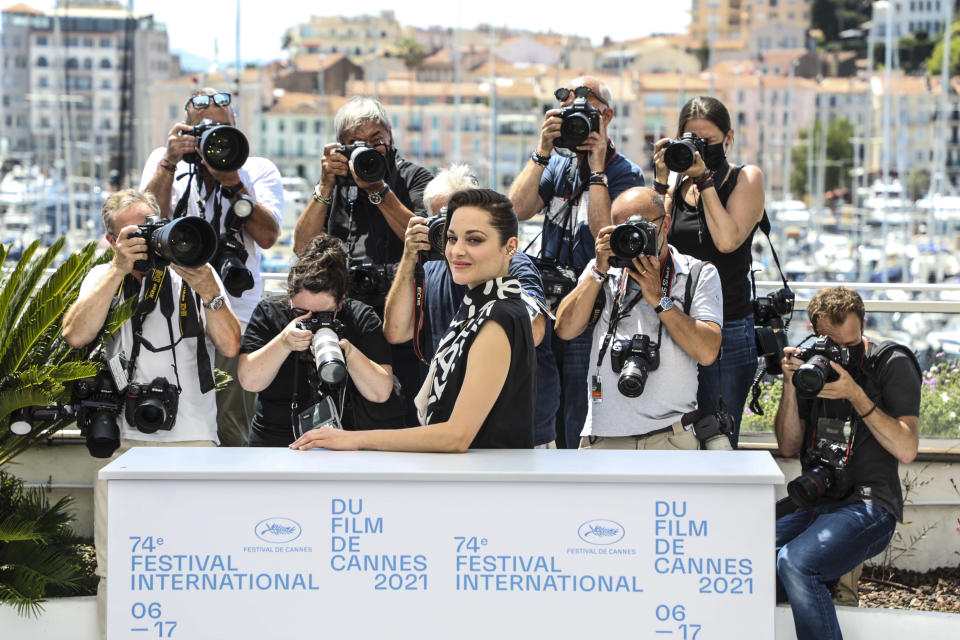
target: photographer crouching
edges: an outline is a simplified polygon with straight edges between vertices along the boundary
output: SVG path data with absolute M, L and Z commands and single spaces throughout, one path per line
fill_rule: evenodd
M 649 188 L 638 187 L 627 190 L 612 203 L 612 219 L 616 226 L 603 227 L 597 235 L 595 260 L 589 263 L 575 289 L 560 304 L 555 328 L 559 338 L 570 339 L 586 331 L 591 337 L 588 416 L 580 440 L 580 449 L 674 449 L 731 448 L 725 434 L 733 430 L 729 416 L 719 414 L 696 414 L 697 364 L 709 364 L 716 359 L 721 339 L 722 306 L 721 283 L 714 267 L 677 252 L 665 242 L 670 221 L 661 196 Z
M 345 254 L 339 239 L 320 233 L 302 252 L 287 277 L 287 295 L 282 299 L 264 299 L 255 309 L 243 337 L 238 369 L 241 384 L 248 391 L 259 392 L 249 438 L 250 446 L 287 446 L 308 430 L 325 426 L 350 429 L 390 428 L 402 425 L 402 414 L 399 397 L 395 392 L 390 349 L 381 332 L 381 321 L 370 306 L 346 296 L 349 279 Z
M 801 455 L 802 475 L 788 484 L 789 499 L 778 503 L 778 514 L 797 509 L 778 518 L 776 525 L 778 600 L 790 598 L 798 640 L 842 638 L 828 586 L 862 562 L 882 551 L 891 540 L 897 522 L 903 519 L 903 502 L 897 463 L 909 463 L 917 456 L 921 371 L 914 355 L 907 347 L 891 342 L 877 343 L 863 336 L 865 314 L 863 302 L 858 294 L 841 286 L 821 290 L 808 302 L 807 313 L 815 332 L 820 335 L 809 347 L 785 347 L 783 393 L 775 421 L 776 440 L 783 456 Z
M 249 143 L 236 124 L 231 94 L 210 88 L 194 91 L 184 104 L 185 120 L 172 126 L 165 146 L 154 150 L 145 162 L 139 190 L 152 193 L 156 197 L 164 217 L 199 216 L 211 222 L 219 237 L 218 250 L 211 263 L 220 275 L 232 307 L 244 328 L 261 297 L 261 249 L 270 249 L 278 240 L 282 218 L 283 195 L 280 172 L 267 158 L 249 156 Z M 244 446 L 253 412 L 254 395 L 243 391 L 237 380 L 237 359 L 219 354 L 215 365 L 233 377 L 233 381 L 217 393 L 218 433 L 222 446 Z
M 140 301 L 133 315 L 108 342 L 108 369 L 113 387 L 108 394 L 117 401 L 113 413 L 103 410 L 101 428 L 112 427 L 113 444 L 103 453 L 114 458 L 134 446 L 215 446 L 218 442 L 213 368 L 214 350 L 226 357 L 236 357 L 240 344 L 240 324 L 227 301 L 221 280 L 208 263 L 216 248 L 216 235 L 210 224 L 198 219 L 165 220 L 154 197 L 129 188 L 111 195 L 101 208 L 107 239 L 115 253 L 111 262 L 93 267 L 82 283 L 78 298 L 64 314 L 63 339 L 74 349 L 89 344 L 100 332 L 114 303 L 136 295 Z M 101 630 L 104 626 L 106 561 L 106 481 L 95 482 L 95 544 L 97 556 L 98 600 Z M 101 431 L 100 436 L 107 440 L 112 435 Z

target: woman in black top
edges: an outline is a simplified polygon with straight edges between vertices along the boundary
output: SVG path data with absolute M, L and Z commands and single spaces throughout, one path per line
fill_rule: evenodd
M 469 288 L 431 363 L 427 379 L 416 400 L 422 426 L 403 429 L 345 432 L 326 428 L 310 431 L 290 446 L 301 451 L 312 448 L 463 452 L 470 448 L 532 448 L 536 361 L 530 322 L 518 280 L 506 277 L 511 258 L 518 248 L 518 222 L 509 199 L 493 190 L 475 189 L 456 192 L 448 202 L 445 227 L 446 246 L 445 255 L 454 282 Z
M 403 419 L 399 398 L 395 393 L 389 346 L 383 337 L 381 321 L 371 307 L 346 297 L 348 274 L 345 254 L 339 240 L 323 233 L 312 241 L 288 273 L 287 296 L 282 299 L 265 299 L 258 304 L 244 333 L 238 367 L 238 377 L 245 390 L 259 392 L 250 434 L 250 446 L 287 446 L 299 437 L 293 425 L 302 430 L 315 426 L 311 421 L 333 414 L 343 428 L 352 429 L 399 425 Z M 311 347 L 317 327 L 310 323 L 332 324 L 336 335 L 328 333 L 327 350 L 337 343 L 342 353 L 345 376 L 339 383 L 326 369 L 318 373 Z M 310 409 L 314 409 L 304 420 L 298 416 Z M 322 355 L 322 363 L 330 358 Z
M 730 443 L 736 448 L 744 405 L 757 365 L 750 281 L 752 237 L 764 211 L 764 179 L 761 169 L 754 165 L 730 166 L 725 157 L 734 140 L 729 113 L 724 105 L 714 98 L 701 96 L 692 99 L 681 108 L 677 138 L 691 132 L 705 143 L 703 157 L 697 151 L 692 165 L 678 176 L 675 186 L 668 190 L 667 183 L 670 171 L 664 161 L 664 149 L 670 140 L 665 138 L 656 142 L 654 157 L 657 190 L 666 194 L 665 203 L 672 216 L 668 240 L 680 252 L 714 264 L 721 278 L 724 312 L 721 354 L 712 366 L 700 367 L 698 401 L 701 410 L 713 412 L 722 407 L 734 418 L 735 430 Z

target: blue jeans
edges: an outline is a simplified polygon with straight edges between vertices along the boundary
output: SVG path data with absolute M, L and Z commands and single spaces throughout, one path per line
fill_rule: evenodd
M 834 605 L 827 584 L 833 583 L 860 563 L 881 552 L 892 538 L 896 524 L 895 518 L 882 507 L 858 501 L 853 503 L 824 505 L 786 515 L 776 521 L 777 569 L 777 601 L 788 598 L 791 605 L 798 640 L 821 640 L 842 639 Z
M 741 319 L 725 322 L 722 331 L 721 354 L 713 364 L 707 367 L 699 366 L 698 407 L 704 411 L 713 412 L 719 408 L 719 400 L 721 396 L 724 408 L 734 420 L 734 433 L 730 436 L 731 446 L 736 450 L 745 402 L 758 366 L 756 346 L 754 334 L 754 320 L 752 314 Z
M 582 334 L 571 340 L 564 340 L 557 337 L 555 332 L 552 333 L 552 347 L 560 377 L 561 402 L 557 420 L 557 438 L 563 440 L 562 447 L 573 449 L 579 448 L 580 434 L 584 427 L 588 404 L 588 373 L 593 331 L 589 326 Z M 558 448 L 562 444 L 558 440 Z

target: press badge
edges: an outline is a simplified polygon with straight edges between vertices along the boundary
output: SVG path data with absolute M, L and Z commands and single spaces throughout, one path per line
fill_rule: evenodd
M 602 403 L 602 381 L 599 375 L 593 375 L 591 378 L 591 395 L 592 401 L 596 404 Z

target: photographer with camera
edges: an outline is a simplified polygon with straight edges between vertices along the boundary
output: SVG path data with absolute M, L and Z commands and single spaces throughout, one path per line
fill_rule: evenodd
M 783 392 L 774 423 L 779 451 L 786 457 L 801 455 L 802 475 L 788 484 L 788 506 L 796 511 L 778 518 L 776 525 L 778 600 L 790 598 L 798 640 L 842 637 L 828 586 L 865 560 L 881 552 L 891 540 L 897 523 L 903 519 L 903 502 L 897 465 L 910 463 L 917 456 L 920 397 L 922 373 L 914 355 L 907 347 L 892 342 L 878 343 L 864 336 L 865 314 L 862 298 L 855 292 L 843 287 L 830 287 L 816 293 L 806 307 L 814 331 L 822 336 L 806 349 L 786 347 L 783 362 Z
M 327 424 L 346 429 L 396 427 L 403 421 L 398 397 L 395 393 L 389 346 L 382 335 L 380 319 L 370 307 L 347 296 L 348 280 L 346 257 L 340 240 L 321 233 L 306 248 L 288 274 L 286 296 L 282 299 L 264 299 L 256 308 L 244 334 L 239 361 L 239 380 L 246 390 L 258 393 L 254 418 L 250 427 L 250 446 L 288 446 L 306 431 Z
M 214 446 L 218 443 L 213 371 L 214 350 L 230 358 L 237 354 L 240 344 L 240 325 L 226 298 L 224 288 L 214 269 L 202 259 L 210 257 L 216 237 L 208 223 L 198 220 L 162 221 L 158 204 L 151 194 L 128 189 L 112 194 L 103 205 L 102 214 L 107 240 L 115 252 L 112 261 L 92 268 L 81 285 L 78 297 L 64 315 L 62 334 L 65 342 L 76 349 L 90 343 L 99 334 L 113 305 L 135 295 L 140 301 L 133 316 L 108 341 L 108 353 L 116 353 L 106 364 L 115 385 L 115 395 L 124 399 L 114 419 L 119 443 L 111 460 L 135 446 Z M 95 482 L 95 538 L 101 630 L 104 622 L 106 559 L 106 481 Z M 160 226 L 180 236 L 168 244 Z M 209 236 L 198 233 L 205 228 Z
M 403 255 L 386 301 L 384 317 L 384 335 L 389 342 L 403 342 L 412 340 L 424 359 L 429 361 L 436 351 L 444 332 L 456 314 L 467 288 L 454 282 L 445 260 L 443 231 L 447 203 L 454 192 L 480 187 L 467 165 L 455 164 L 439 173 L 424 189 L 424 199 L 430 214 L 428 219 L 413 216 L 408 225 Z M 559 404 L 559 377 L 546 332 L 550 330 L 542 308 L 544 304 L 543 287 L 539 273 L 529 257 L 519 252 L 511 257 L 508 275 L 518 280 L 524 292 L 532 325 L 537 357 L 537 385 L 534 422 L 534 446 L 540 448 L 556 448 L 556 414 Z
M 530 318 L 519 281 L 508 276 L 510 262 L 517 250 L 518 221 L 508 198 L 489 189 L 469 189 L 455 192 L 449 200 L 444 231 L 446 257 L 455 284 L 467 286 L 467 293 L 430 363 L 429 373 L 415 401 L 421 426 L 402 429 L 349 432 L 325 427 L 311 430 L 291 445 L 291 449 L 306 450 L 313 448 L 406 451 L 463 452 L 472 448 L 532 448 L 536 363 Z
M 668 239 L 680 252 L 715 265 L 722 284 L 724 306 L 721 355 L 713 365 L 699 367 L 699 407 L 706 411 L 726 410 L 734 420 L 735 429 L 730 442 L 736 448 L 746 398 L 757 368 L 757 351 L 754 332 L 754 313 L 750 287 L 751 249 L 753 234 L 764 215 L 764 191 L 762 170 L 754 165 L 730 166 L 726 157 L 735 140 L 730 117 L 725 106 L 715 98 L 700 96 L 689 100 L 680 111 L 677 140 L 661 139 L 654 146 L 655 188 L 666 198 L 666 206 L 672 218 Z M 679 175 L 676 184 L 670 189 L 667 184 L 671 170 Z
M 333 121 L 338 141 L 326 145 L 323 152 L 321 175 L 312 197 L 298 219 L 294 233 L 293 250 L 299 254 L 317 234 L 325 232 L 342 240 L 346 249 L 350 274 L 350 296 L 371 306 L 382 318 L 386 296 L 403 251 L 403 240 L 409 219 L 414 215 L 424 215 L 423 190 L 433 177 L 429 171 L 398 156 L 390 121 L 381 103 L 373 98 L 355 96 L 337 112 Z M 416 424 L 416 412 L 412 401 L 423 373 L 410 344 L 392 346 L 393 363 L 404 392 L 405 418 L 408 425 Z
M 194 92 L 185 103 L 185 120 L 173 125 L 165 146 L 152 151 L 144 166 L 139 190 L 155 195 L 164 217 L 199 216 L 211 222 L 219 235 L 219 251 L 211 262 L 225 285 L 228 297 L 241 325 L 245 327 L 262 294 L 261 249 L 271 248 L 278 240 L 282 219 L 283 196 L 280 173 L 272 162 L 263 157 L 249 157 L 249 146 L 243 134 L 236 126 L 231 94 L 204 87 Z M 233 377 L 233 381 L 217 393 L 218 431 L 222 446 L 245 446 L 253 412 L 254 394 L 243 391 L 237 380 L 237 359 L 218 354 L 215 366 Z
M 729 417 L 715 414 L 696 414 L 696 365 L 712 363 L 719 351 L 722 304 L 719 278 L 714 267 L 679 253 L 665 241 L 670 222 L 662 197 L 649 188 L 635 188 L 626 191 L 613 202 L 613 225 L 600 230 L 596 243 L 596 259 L 589 264 L 576 288 L 560 304 L 555 328 L 559 337 L 568 339 L 583 332 L 591 339 L 589 388 L 580 390 L 591 399 L 579 447 L 586 449 L 688 449 L 729 447 L 723 432 L 729 429 Z
M 541 273 L 549 306 L 555 311 L 560 300 L 576 286 L 577 278 L 594 255 L 595 236 L 600 229 L 609 225 L 611 202 L 627 189 L 645 184 L 641 168 L 618 152 L 606 132 L 614 116 L 610 90 L 595 77 L 583 76 L 553 92 L 561 106 L 545 113 L 537 148 L 510 188 L 510 197 L 520 220 L 527 220 L 542 212 L 544 216 L 539 258 L 535 261 Z M 587 410 L 586 400 L 582 393 L 582 385 L 588 370 L 589 334 L 563 340 L 554 334 L 551 344 L 561 376 L 561 411 L 558 417 L 558 437 L 567 448 L 576 448 Z

